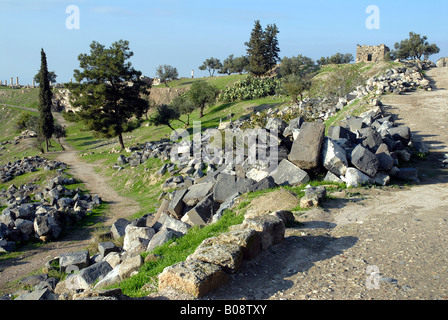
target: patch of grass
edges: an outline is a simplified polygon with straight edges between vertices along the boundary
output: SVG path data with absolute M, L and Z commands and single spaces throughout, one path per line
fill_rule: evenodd
M 192 83 L 197 82 L 203 81 L 208 83 L 214 86 L 219 90 L 223 90 L 228 86 L 247 77 L 247 74 L 239 75 L 233 74 L 235 75 L 221 76 L 208 77 L 200 78 L 183 78 L 175 80 L 168 82 L 168 87 L 172 88 L 181 87 L 189 87 Z M 161 84 L 154 87 L 166 88 L 165 84 Z
M 205 239 L 216 236 L 220 234 L 228 231 L 230 226 L 239 224 L 243 222 L 244 216 L 233 211 L 227 211 L 217 223 L 201 228 L 191 228 L 185 236 L 170 241 L 155 249 L 152 253 L 161 256 L 159 260 L 146 262 L 141 268 L 138 274 L 123 281 L 118 285 L 112 286 L 121 288 L 124 294 L 133 297 L 141 297 L 148 294 L 149 288 L 143 288 L 148 283 L 157 283 L 157 276 L 167 267 L 185 260 L 189 255 L 193 253 L 196 249 Z M 150 253 L 145 253 L 141 255 L 145 258 Z
M 0 104 L 5 104 L 18 106 L 29 107 L 34 109 L 38 109 L 38 102 L 39 88 L 27 88 L 25 89 L 11 89 L 3 90 L 5 89 L 0 90 Z

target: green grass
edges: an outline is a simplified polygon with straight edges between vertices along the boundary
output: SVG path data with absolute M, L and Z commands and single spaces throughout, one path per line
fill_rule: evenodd
M 218 76 L 202 78 L 183 78 L 175 80 L 168 82 L 168 87 L 173 88 L 177 88 L 188 87 L 194 82 L 205 81 L 214 86 L 219 90 L 223 90 L 228 86 L 247 77 L 247 74 L 239 75 Z M 156 86 L 161 88 L 166 87 L 165 84 L 161 84 Z
M 18 106 L 28 107 L 36 109 L 38 108 L 38 102 L 39 88 L 25 88 L 21 89 L 0 89 L 0 104 L 6 104 Z
M 183 237 L 170 241 L 151 252 L 162 257 L 156 261 L 146 262 L 140 269 L 138 274 L 129 278 L 112 287 L 120 287 L 125 295 L 133 297 L 141 297 L 148 294 L 149 290 L 141 289 L 148 283 L 157 283 L 157 276 L 167 267 L 185 260 L 189 255 L 193 253 L 196 249 L 205 239 L 216 236 L 220 234 L 228 231 L 230 226 L 243 223 L 244 216 L 233 211 L 227 211 L 217 223 L 201 228 L 193 228 Z M 150 253 L 144 253 L 142 257 L 146 257 Z

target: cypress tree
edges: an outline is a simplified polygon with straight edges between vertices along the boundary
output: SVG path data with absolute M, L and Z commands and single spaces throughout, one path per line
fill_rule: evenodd
M 259 20 L 256 20 L 249 42 L 246 42 L 247 51 L 249 62 L 249 72 L 255 76 L 262 76 L 268 72 L 271 68 L 275 66 L 280 59 L 279 54 L 280 50 L 277 35 L 280 32 L 276 24 L 267 26 L 266 30 L 263 30 Z
M 42 48 L 41 53 L 41 68 L 39 74 L 39 90 L 39 120 L 38 127 L 39 131 L 38 134 L 45 139 L 47 153 L 49 150 L 49 142 L 54 132 L 54 121 L 53 116 L 51 111 L 52 103 L 52 92 L 50 87 L 49 78 L 49 74 L 47 66 L 46 54 Z
M 275 24 L 273 25 L 268 25 L 264 33 L 265 50 L 266 66 L 267 71 L 271 70 L 277 63 L 280 59 L 279 54 L 280 51 L 279 46 L 279 42 L 277 36 L 279 32 L 278 28 Z
M 250 73 L 256 76 L 262 76 L 267 72 L 266 67 L 266 51 L 266 47 L 264 39 L 264 33 L 261 25 L 259 20 L 256 20 L 251 35 L 249 42 L 246 42 L 248 58 L 249 60 L 249 67 Z

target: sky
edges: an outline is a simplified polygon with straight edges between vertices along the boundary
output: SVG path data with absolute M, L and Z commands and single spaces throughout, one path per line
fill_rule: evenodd
M 57 82 L 64 83 L 73 78 L 73 70 L 79 68 L 78 55 L 89 52 L 92 41 L 96 41 L 108 47 L 115 41 L 128 40 L 134 55 L 130 60 L 134 68 L 141 71 L 145 76 L 154 77 L 157 66 L 167 64 L 177 68 L 180 77 L 190 77 L 193 69 L 195 78 L 207 76 L 209 72 L 197 70 L 204 60 L 213 57 L 223 60 L 231 54 L 238 56 L 246 54 L 245 44 L 249 39 L 255 20 L 259 20 L 264 28 L 269 24 L 276 24 L 280 32 L 278 36 L 281 57 L 292 57 L 301 54 L 316 60 L 323 56 L 330 56 L 338 52 L 356 54 L 356 45 L 378 45 L 384 43 L 392 49 L 395 43 L 407 38 L 410 31 L 427 36 L 430 43 L 436 43 L 441 50 L 440 54 L 429 57 L 433 61 L 448 55 L 448 0 L 428 0 L 423 2 L 414 0 L 312 0 L 229 0 L 223 1 L 201 0 L 0 0 L 0 81 L 18 77 L 20 84 L 31 84 L 33 76 L 39 71 L 41 47 L 46 53 L 49 70 L 57 74 Z M 372 5 L 376 7 L 375 12 L 366 10 Z M 74 5 L 79 14 L 71 10 Z

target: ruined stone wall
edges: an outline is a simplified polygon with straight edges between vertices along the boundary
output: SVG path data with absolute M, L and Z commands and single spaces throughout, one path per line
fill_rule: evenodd
M 356 63 L 363 62 L 376 62 L 383 61 L 386 53 L 391 51 L 388 47 L 383 44 L 382 45 L 376 46 L 368 46 L 364 45 L 364 46 L 357 45 Z
M 448 57 L 443 57 L 445 58 L 440 58 L 437 62 L 437 67 L 441 68 L 446 67 L 448 67 Z

